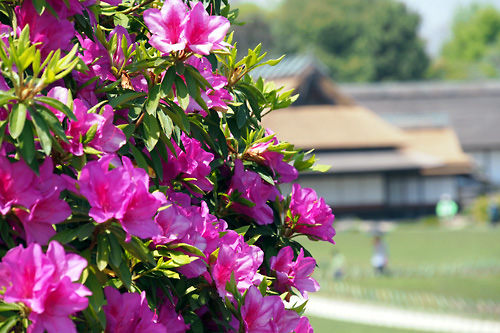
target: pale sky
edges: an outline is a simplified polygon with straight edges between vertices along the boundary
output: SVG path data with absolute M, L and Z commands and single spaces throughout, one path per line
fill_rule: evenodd
M 474 3 L 486 3 L 491 4 L 500 9 L 500 0 L 397 0 L 407 4 L 407 6 L 421 15 L 422 19 L 420 30 L 420 34 L 423 39 L 427 41 L 427 50 L 431 56 L 437 55 L 442 44 L 450 35 L 450 28 L 454 12 L 459 6 L 468 5 Z M 230 2 L 237 3 L 250 2 L 265 6 L 272 6 L 277 4 L 282 0 L 234 0 Z

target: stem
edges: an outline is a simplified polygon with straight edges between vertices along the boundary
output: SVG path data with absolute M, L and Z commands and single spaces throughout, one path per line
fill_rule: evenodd
M 141 8 L 142 7 L 147 5 L 155 1 L 153 0 L 146 0 L 146 1 L 140 4 L 128 9 L 121 13 L 126 14 L 128 14 Z
M 135 125 L 135 129 L 137 129 L 143 121 L 143 120 L 145 116 L 145 112 L 143 112 L 137 121 Z

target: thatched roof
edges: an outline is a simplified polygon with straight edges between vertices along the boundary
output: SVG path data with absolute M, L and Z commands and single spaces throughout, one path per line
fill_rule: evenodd
M 454 129 L 462 146 L 465 150 L 487 149 L 500 149 L 500 143 L 500 89 L 500 81 L 460 82 L 427 82 L 407 83 L 348 84 L 339 86 L 343 92 L 353 98 L 357 103 L 370 109 L 385 118 L 397 115 L 440 115 L 447 120 L 447 125 Z
M 419 129 L 408 129 L 404 131 L 409 136 L 409 147 L 414 150 L 424 153 L 439 157 L 441 161 L 444 165 L 438 167 L 426 168 L 423 173 L 430 174 L 470 173 L 472 168 L 472 161 L 470 157 L 463 152 L 458 139 L 454 131 L 450 128 L 423 128 Z
M 433 175 L 456 174 L 466 174 L 471 172 L 473 165 L 471 159 L 463 152 L 454 130 L 448 127 L 401 129 L 387 122 L 379 116 L 367 109 L 357 106 L 314 105 L 310 106 L 291 107 L 287 109 L 274 111 L 263 119 L 263 125 L 275 132 L 280 140 L 291 142 L 303 149 L 316 149 L 321 164 L 331 165 L 330 173 L 341 173 L 374 172 L 404 170 L 418 170 L 424 174 Z
M 334 149 L 384 148 L 391 147 L 400 147 L 405 143 L 406 139 L 403 131 L 385 121 L 367 109 L 355 106 L 312 105 L 308 106 L 292 107 L 275 111 L 263 118 L 263 125 L 277 133 L 279 139 L 293 143 L 297 146 L 306 149 L 312 148 L 329 150 Z

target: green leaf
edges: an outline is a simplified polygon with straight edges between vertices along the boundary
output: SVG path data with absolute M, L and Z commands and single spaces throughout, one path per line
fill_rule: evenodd
M 5 333 L 12 332 L 12 328 L 15 326 L 19 319 L 19 317 L 17 316 L 12 316 L 5 320 L 4 322 L 0 323 L 0 333 Z
M 77 233 L 78 240 L 82 242 L 89 238 L 94 231 L 96 226 L 92 223 L 90 221 L 87 223 L 85 223 L 76 229 L 78 229 L 78 235 Z
M 318 165 L 314 165 L 311 167 L 311 171 L 322 172 L 326 172 L 332 167 L 329 165 L 316 164 Z
M 10 234 L 14 232 L 13 231 L 12 227 L 4 220 L 0 217 L 0 233 L 2 240 L 6 243 L 9 248 L 11 248 L 15 247 L 15 244 L 13 240 L 13 236 Z
M 19 62 L 21 66 L 21 67 L 17 69 L 21 72 L 22 71 L 29 67 L 29 66 L 35 59 L 36 48 L 34 44 L 28 48 L 24 50 L 22 54 L 19 57 Z
M 6 93 L 0 92 L 0 107 L 1 107 L 6 104 L 11 100 L 15 99 L 15 96 L 13 94 L 9 94 L 7 91 Z
M 191 97 L 196 98 L 199 93 L 200 89 L 196 83 L 194 79 L 191 75 L 189 71 L 185 71 L 184 74 L 184 78 L 186 82 L 186 87 L 187 85 L 188 92 Z
M 167 70 L 160 87 L 161 91 L 163 97 L 167 96 L 172 89 L 174 81 L 176 77 L 176 71 L 174 65 Z
M 109 101 L 109 105 L 110 105 L 114 108 L 133 100 L 137 98 L 147 96 L 147 94 L 142 92 L 129 92 L 127 93 L 119 94 L 118 96 L 114 98 Z
M 200 187 L 195 184 L 190 182 L 190 180 L 186 179 L 182 179 L 184 182 L 184 184 L 191 192 L 200 194 L 201 196 L 205 195 L 205 193 Z
M 34 161 L 35 153 L 35 147 L 34 136 L 31 124 L 28 122 L 24 127 L 22 133 L 17 139 L 17 143 L 21 154 L 26 163 L 33 169 L 34 165 L 32 167 L 32 162 Z M 39 166 L 36 166 L 37 171 Z
M 237 120 L 236 118 L 238 128 L 241 129 L 245 124 L 248 119 L 248 110 L 246 106 L 245 105 L 241 105 L 238 109 L 237 114 Z
M 62 112 L 71 119 L 75 121 L 77 121 L 77 119 L 73 112 L 68 106 L 61 102 L 53 98 L 48 97 L 44 96 L 40 96 L 35 98 L 36 101 L 46 104 Z
M 37 109 L 38 113 L 44 120 L 49 127 L 52 132 L 56 135 L 62 140 L 67 143 L 69 143 L 64 130 L 60 122 L 53 112 L 48 109 L 43 105 L 39 104 L 36 104 Z
M 148 172 L 149 168 L 149 166 L 143 153 L 137 148 L 133 145 L 129 146 L 131 147 L 132 153 L 138 166 L 141 168 L 142 168 Z
M 97 249 L 96 262 L 97 268 L 101 271 L 105 269 L 107 267 L 111 250 L 110 247 L 109 240 L 107 234 L 103 233 L 99 233 L 97 237 Z
M 132 124 L 123 124 L 116 126 L 121 130 L 122 130 L 126 137 L 127 142 L 135 131 L 135 124 L 131 123 Z
M 244 236 L 250 227 L 250 225 L 246 225 L 248 226 L 244 226 L 234 230 L 237 233 L 242 236 Z
M 112 263 L 110 263 L 111 267 L 123 283 L 128 290 L 131 290 L 132 280 L 132 276 L 128 266 L 125 261 L 122 261 L 119 266 L 117 266 Z
M 44 152 L 47 156 L 50 154 L 52 147 L 52 136 L 50 132 L 49 127 L 42 116 L 35 110 L 30 109 L 30 114 L 34 122 L 36 131 L 38 136 L 40 140 L 41 145 Z
M 246 242 L 249 245 L 253 245 L 260 237 L 262 235 L 256 235 L 252 237 Z
M 145 103 L 145 108 L 147 113 L 150 115 L 156 116 L 156 113 L 160 99 L 160 85 L 156 85 L 151 89 L 150 89 L 148 97 Z
M 181 61 L 177 61 L 175 62 L 175 66 L 176 72 L 180 75 L 184 75 L 185 70 L 185 66 L 183 62 Z
M 187 107 L 189 103 L 190 98 L 189 97 L 189 93 L 186 85 L 182 79 L 181 77 L 177 76 L 175 78 L 175 82 L 176 94 L 178 102 L 180 106 L 183 110 L 187 109 Z
M 27 106 L 23 103 L 17 103 L 12 106 L 11 112 L 9 116 L 9 131 L 13 139 L 17 139 L 21 134 L 23 130 L 25 125 L 27 112 Z
M 171 118 L 174 122 L 176 125 L 180 127 L 182 131 L 189 133 L 190 131 L 190 122 L 184 110 L 176 104 L 171 102 L 170 107 L 174 112 L 173 114 L 168 112 L 167 109 L 163 109 Z
M 189 72 L 193 79 L 194 79 L 198 82 L 198 86 L 204 87 L 207 88 L 212 88 L 211 84 L 200 74 L 198 70 L 191 66 L 186 66 L 186 70 Z
M 304 160 L 304 159 L 306 155 L 305 153 L 301 153 L 296 156 L 296 157 L 294 161 L 294 166 L 299 172 L 302 171 L 307 170 L 313 166 L 315 161 L 315 155 L 313 155 L 306 160 Z
M 129 17 L 121 13 L 115 13 L 113 16 L 115 26 L 118 25 L 128 28 L 129 26 Z
M 161 158 L 157 150 L 155 149 L 154 149 L 150 151 L 151 159 L 153 163 L 153 167 L 156 175 L 159 180 L 162 181 L 163 179 L 163 166 Z
M 132 235 L 130 241 L 125 241 L 125 234 L 123 230 L 115 226 L 109 229 L 113 232 L 121 246 L 133 256 L 143 262 L 151 265 L 156 267 L 156 263 L 152 254 L 139 238 Z
M 171 137 L 173 130 L 173 126 L 174 126 L 171 118 L 165 114 L 165 113 L 162 109 L 162 112 L 158 112 L 157 114 L 159 122 L 164 134 L 168 137 Z
M 123 251 L 115 235 L 111 233 L 108 234 L 108 235 L 111 253 L 110 251 L 110 264 L 118 268 L 121 264 L 123 259 L 122 255 Z
M 85 154 L 94 155 L 98 155 L 102 154 L 102 152 L 94 148 L 89 146 L 85 146 L 83 149 L 83 150 Z
M 184 243 L 177 243 L 169 246 L 169 249 L 182 248 L 195 255 L 197 255 L 203 257 L 205 256 L 203 252 L 194 246 Z
M 188 255 L 178 251 L 169 251 L 169 255 L 174 263 L 178 265 L 178 267 L 186 265 L 198 259 L 197 257 L 192 257 Z
M 32 0 L 33 5 L 38 14 L 41 15 L 43 10 L 44 10 L 46 5 L 46 1 L 44 0 Z
M 255 203 L 251 201 L 240 196 L 237 196 L 232 198 L 235 203 L 238 203 L 248 207 L 254 207 L 255 205 Z
M 157 143 L 159 139 L 160 135 L 160 130 L 159 126 L 158 121 L 155 116 L 149 114 L 145 114 L 143 121 L 144 135 L 143 139 L 145 144 L 148 151 L 152 151 Z
M 92 272 L 93 268 L 86 268 L 89 272 L 88 276 L 84 284 L 89 288 L 93 295 L 88 296 L 89 301 L 89 305 L 93 308 L 96 313 L 100 311 L 102 306 L 104 305 L 104 300 L 105 300 L 103 291 L 103 287 L 101 283 L 97 278 L 94 272 Z
M 90 129 L 89 129 L 85 135 L 83 142 L 84 146 L 85 145 L 92 141 L 97 133 L 98 124 L 93 124 L 95 125 L 92 125 Z
M 56 241 L 62 244 L 67 244 L 69 243 L 77 238 L 82 241 L 88 238 L 95 228 L 94 224 L 90 222 L 87 222 L 75 228 L 68 228 L 62 231 L 58 231 L 51 239 Z
M 19 303 L 5 303 L 2 301 L 0 301 L 0 312 L 13 311 L 19 311 L 23 308 L 22 307 Z
M 285 56 L 286 55 L 282 55 L 280 58 L 276 59 L 272 59 L 265 62 L 261 64 L 258 65 L 260 66 L 267 65 L 274 66 L 278 64 Z

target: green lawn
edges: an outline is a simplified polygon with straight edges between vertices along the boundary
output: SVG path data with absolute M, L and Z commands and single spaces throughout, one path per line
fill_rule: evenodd
M 459 230 L 451 230 L 419 224 L 417 225 L 403 225 L 388 233 L 385 238 L 389 248 L 389 256 L 390 264 L 399 267 L 411 267 L 422 264 L 444 264 L 452 262 L 473 262 L 478 259 L 493 258 L 500 259 L 500 228 L 492 229 L 485 227 L 470 227 Z M 304 241 L 305 246 L 315 255 L 319 262 L 328 261 L 335 248 L 346 256 L 346 264 L 369 267 L 372 248 L 372 239 L 370 235 L 357 231 L 338 232 L 334 238 L 336 245 L 327 244 L 323 242 L 316 242 Z
M 491 300 L 500 303 L 500 228 L 492 229 L 486 226 L 468 227 L 458 230 L 453 230 L 421 224 L 401 224 L 384 236 L 389 249 L 389 269 L 396 273 L 391 276 L 373 276 L 370 264 L 372 246 L 372 237 L 367 233 L 354 230 L 339 232 L 334 238 L 336 245 L 323 242 L 304 241 L 304 245 L 315 257 L 319 266 L 314 275 L 324 287 L 318 292 L 323 296 L 337 297 L 333 291 L 336 283 L 342 283 L 367 289 L 378 290 L 389 290 L 416 294 L 420 293 L 446 297 L 447 299 L 464 298 L 474 301 Z M 366 273 L 360 276 L 347 275 L 339 282 L 331 278 L 331 262 L 334 251 L 339 251 L 345 257 L 344 268 L 349 273 L 354 268 Z M 470 272 L 456 271 L 446 271 L 446 267 L 478 267 L 486 261 L 489 269 Z M 427 268 L 434 271 L 438 270 L 448 272 L 444 274 L 425 274 Z M 406 274 L 396 272 L 418 272 Z
M 403 329 L 374 326 L 333 320 L 329 320 L 321 318 L 309 316 L 309 319 L 315 333 L 418 333 L 421 331 L 411 330 L 407 330 Z

